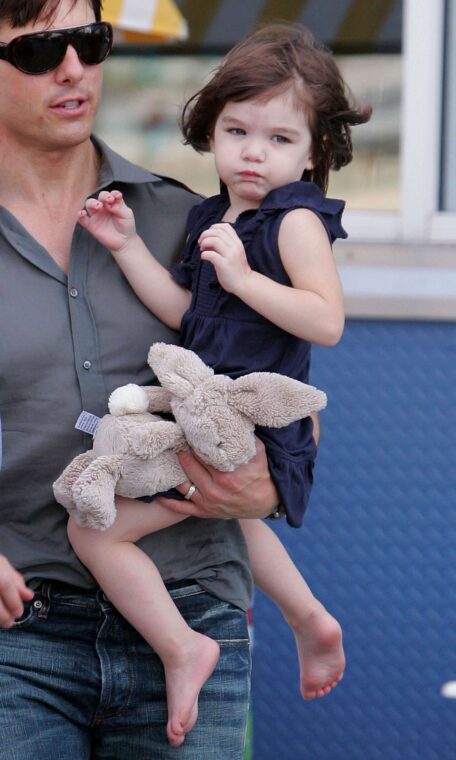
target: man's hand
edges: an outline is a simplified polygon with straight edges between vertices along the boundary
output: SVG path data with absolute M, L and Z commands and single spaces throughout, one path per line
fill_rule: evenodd
M 169 509 L 180 514 L 202 518 L 264 518 L 273 512 L 279 501 L 277 491 L 269 473 L 265 448 L 260 440 L 256 438 L 256 455 L 246 465 L 242 465 L 232 472 L 223 473 L 202 462 L 191 452 L 183 452 L 179 454 L 180 463 L 189 479 L 177 488 L 184 495 L 192 483 L 197 489 L 191 500 L 184 501 L 158 498 L 158 502 Z
M 23 601 L 30 601 L 34 595 L 33 591 L 27 588 L 21 575 L 17 572 L 3 555 L 0 555 L 0 626 L 4 628 L 10 628 L 16 619 L 20 617 L 23 613 Z

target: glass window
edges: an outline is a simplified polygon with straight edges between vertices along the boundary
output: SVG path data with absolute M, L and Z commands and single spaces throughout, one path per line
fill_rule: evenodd
M 367 124 L 354 127 L 352 132 L 354 152 L 354 158 L 351 164 L 330 175 L 329 195 L 344 198 L 347 202 L 347 208 L 375 210 L 398 210 L 400 205 L 400 121 L 402 60 L 400 54 L 378 54 L 374 55 L 338 56 L 336 59 L 344 78 L 359 104 L 368 103 L 374 108 L 371 119 Z

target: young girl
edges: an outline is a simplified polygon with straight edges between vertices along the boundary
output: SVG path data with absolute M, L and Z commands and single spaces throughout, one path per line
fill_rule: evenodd
M 275 371 L 308 382 L 311 343 L 335 345 L 344 331 L 343 297 L 330 245 L 336 237 L 346 237 L 340 222 L 344 202 L 324 198 L 330 169 L 348 164 L 353 156 L 349 126 L 367 121 L 371 111 L 353 106 L 332 56 L 300 25 L 279 24 L 261 29 L 237 45 L 225 58 L 211 80 L 185 105 L 182 122 L 185 141 L 199 151 L 212 151 L 223 191 L 193 209 L 188 220 L 188 237 L 181 263 L 168 273 L 148 251 L 135 231 L 133 215 L 117 189 L 87 201 L 78 221 L 109 249 L 141 301 L 172 328 L 181 330 L 182 345 L 194 351 L 217 372 L 236 377 L 251 371 Z M 185 518 L 157 505 L 147 509 L 141 502 L 122 502 L 115 525 L 105 533 L 81 528 L 70 519 L 69 536 L 76 553 L 91 571 L 112 602 L 156 650 L 164 663 L 168 702 L 168 739 L 174 747 L 182 743 L 196 721 L 198 693 L 218 662 L 217 643 L 188 628 L 172 602 L 153 564 L 134 543 L 141 537 Z M 340 626 L 313 595 L 274 533 L 260 520 L 242 520 L 256 584 L 277 603 L 294 632 L 299 657 L 301 691 L 305 699 L 326 695 L 342 677 L 345 664 Z M 281 429 L 257 428 L 257 433 L 266 445 L 270 469 L 290 525 L 300 526 L 309 495 L 316 449 L 309 418 Z

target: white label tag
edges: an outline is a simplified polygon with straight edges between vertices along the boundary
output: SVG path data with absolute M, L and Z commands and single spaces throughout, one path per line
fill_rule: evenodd
M 83 432 L 93 435 L 95 434 L 97 427 L 100 421 L 99 417 L 86 411 L 82 411 L 77 420 L 75 426 L 75 428 Z

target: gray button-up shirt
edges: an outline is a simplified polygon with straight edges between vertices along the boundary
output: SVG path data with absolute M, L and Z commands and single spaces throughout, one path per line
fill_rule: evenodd
M 68 277 L 49 255 L 8 210 L 0 207 L 0 409 L 3 458 L 0 473 L 0 551 L 28 580 L 34 577 L 49 578 L 88 588 L 94 581 L 72 552 L 66 536 L 67 512 L 53 500 L 52 483 L 73 457 L 91 446 L 91 437 L 75 429 L 75 423 L 82 410 L 101 416 L 107 412 L 107 399 L 114 388 L 129 382 L 148 384 L 154 380 L 146 361 L 149 347 L 156 340 L 176 341 L 176 334 L 169 330 L 138 301 L 110 253 L 77 224 L 74 231 Z M 157 535 L 146 536 L 139 544 L 153 559 L 166 581 L 194 578 L 219 597 L 245 608 L 250 602 L 251 581 L 245 544 L 237 522 L 189 518 Z M 99 189 L 119 188 L 135 213 L 137 230 L 158 259 L 167 266 L 177 259 L 184 237 L 187 212 L 200 198 L 177 182 L 153 174 L 126 161 L 94 137 L 102 158 Z

